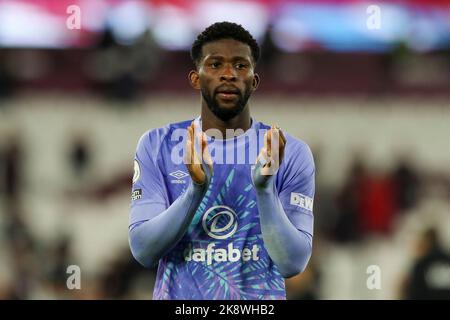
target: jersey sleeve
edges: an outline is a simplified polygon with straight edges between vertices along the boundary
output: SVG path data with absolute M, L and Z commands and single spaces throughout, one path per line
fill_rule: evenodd
M 313 224 L 314 220 L 313 211 L 313 205 L 315 190 L 315 166 L 312 153 L 307 143 L 291 138 L 287 140 L 285 155 L 285 166 L 280 166 L 280 171 L 277 180 L 277 184 L 278 194 L 284 210 L 292 224 L 298 229 L 313 235 Z
M 138 143 L 134 159 L 134 170 L 130 210 L 130 226 L 141 221 L 149 220 L 163 211 L 168 207 L 167 193 L 165 188 L 162 174 L 157 164 L 157 157 L 159 153 L 161 136 L 153 131 L 148 131 L 140 139 Z

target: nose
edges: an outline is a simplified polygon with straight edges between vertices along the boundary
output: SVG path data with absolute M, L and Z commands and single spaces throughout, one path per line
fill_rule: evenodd
M 236 74 L 233 68 L 231 67 L 224 67 L 222 73 L 220 77 L 220 80 L 223 81 L 232 82 L 236 80 Z

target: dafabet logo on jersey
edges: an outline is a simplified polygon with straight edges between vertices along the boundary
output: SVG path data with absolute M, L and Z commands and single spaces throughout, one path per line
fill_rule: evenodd
M 295 205 L 309 211 L 313 211 L 313 198 L 307 196 L 299 193 L 292 192 L 291 194 L 290 203 L 291 205 Z
M 185 261 L 203 262 L 210 266 L 214 262 L 236 262 L 240 260 L 246 262 L 251 260 L 255 261 L 259 261 L 259 247 L 255 244 L 250 248 L 238 248 L 234 247 L 233 242 L 221 242 L 234 235 L 238 228 L 238 219 L 237 215 L 233 209 L 227 206 L 221 205 L 210 207 L 203 215 L 202 220 L 202 226 L 206 234 L 210 237 L 220 241 L 208 243 L 206 248 L 201 247 L 193 248 L 192 244 L 189 244 L 183 253 Z

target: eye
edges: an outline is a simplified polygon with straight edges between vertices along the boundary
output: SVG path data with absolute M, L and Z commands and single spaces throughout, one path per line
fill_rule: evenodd
M 237 63 L 235 66 L 236 68 L 242 70 L 240 69 L 244 69 L 248 67 L 248 65 L 244 63 Z
M 214 69 L 219 67 L 220 65 L 220 63 L 218 62 L 213 62 L 209 65 L 212 66 L 210 67 Z

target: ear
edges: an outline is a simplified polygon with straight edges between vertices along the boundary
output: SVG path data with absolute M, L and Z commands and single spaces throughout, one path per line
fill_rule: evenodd
M 254 91 L 255 90 L 258 88 L 260 82 L 260 78 L 258 74 L 256 72 L 253 77 L 253 81 L 252 85 Z
M 198 71 L 194 70 L 191 70 L 188 76 L 190 84 L 194 89 L 199 90 L 200 88 L 199 75 Z

